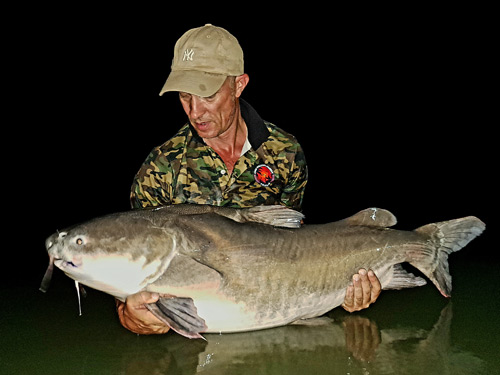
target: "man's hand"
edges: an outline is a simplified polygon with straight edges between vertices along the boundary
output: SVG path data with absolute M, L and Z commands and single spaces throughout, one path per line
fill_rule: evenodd
M 381 285 L 378 279 L 372 270 L 367 271 L 364 269 L 360 269 L 357 274 L 353 275 L 352 284 L 347 287 L 344 303 L 341 305 L 346 311 L 351 312 L 358 311 L 366 308 L 371 304 L 375 302 L 381 291 Z
M 154 316 L 147 308 L 145 304 L 153 303 L 159 300 L 159 293 L 140 292 L 128 297 L 125 303 L 116 300 L 117 310 L 120 322 L 125 328 L 135 333 L 144 335 L 149 334 L 163 334 L 169 331 L 170 327 Z

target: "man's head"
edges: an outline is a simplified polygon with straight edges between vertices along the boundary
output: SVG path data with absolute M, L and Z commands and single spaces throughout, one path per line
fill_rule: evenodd
M 220 89 L 228 76 L 239 76 L 244 74 L 243 52 L 236 38 L 223 28 L 208 24 L 204 26 L 189 30 L 177 41 L 174 51 L 174 56 L 171 67 L 171 72 L 159 95 L 169 91 L 183 92 L 202 97 L 210 97 Z
M 244 74 L 236 77 L 232 76 L 228 77 L 216 93 L 208 97 L 203 97 L 185 92 L 180 92 L 179 95 L 182 106 L 188 117 L 191 124 L 202 138 L 209 139 L 216 138 L 222 135 L 238 121 L 239 113 L 239 107 L 238 100 L 249 80 L 248 75 Z

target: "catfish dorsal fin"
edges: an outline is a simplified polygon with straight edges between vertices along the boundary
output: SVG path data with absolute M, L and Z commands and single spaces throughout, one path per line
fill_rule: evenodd
M 369 208 L 359 212 L 352 216 L 345 219 L 345 222 L 350 225 L 374 226 L 379 227 L 391 227 L 397 223 L 397 219 L 392 213 L 387 210 L 378 208 Z

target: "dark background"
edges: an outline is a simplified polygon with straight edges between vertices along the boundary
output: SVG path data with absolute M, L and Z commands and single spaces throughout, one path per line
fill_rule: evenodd
M 489 262 L 498 260 L 494 238 L 498 205 L 494 179 L 498 169 L 494 125 L 498 125 L 497 102 L 490 91 L 494 84 L 491 26 L 486 9 L 457 8 L 345 8 L 231 9 L 227 11 L 138 7 L 29 9 L 11 26 L 4 79 L 9 84 L 4 131 L 2 194 L 8 210 L 4 264 L 23 264 L 23 280 L 36 283 L 41 279 L 48 260 L 44 248 L 44 239 L 56 230 L 100 215 L 129 209 L 129 190 L 132 178 L 151 149 L 169 139 L 187 120 L 175 94 L 157 95 L 169 73 L 175 41 L 188 29 L 210 23 L 225 28 L 238 38 L 245 54 L 245 69 L 251 78 L 243 96 L 262 116 L 298 137 L 306 154 L 310 176 L 303 207 L 308 224 L 338 220 L 370 206 L 390 209 L 399 220 L 397 228 L 410 229 L 432 222 L 475 214 L 489 227 L 473 246 L 453 256 L 459 261 L 479 260 Z

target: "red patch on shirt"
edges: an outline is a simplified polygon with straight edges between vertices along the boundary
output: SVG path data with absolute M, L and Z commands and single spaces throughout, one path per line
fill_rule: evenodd
M 264 164 L 260 164 L 255 168 L 254 173 L 254 180 L 263 186 L 269 186 L 274 180 L 274 174 L 272 169 L 268 166 Z

